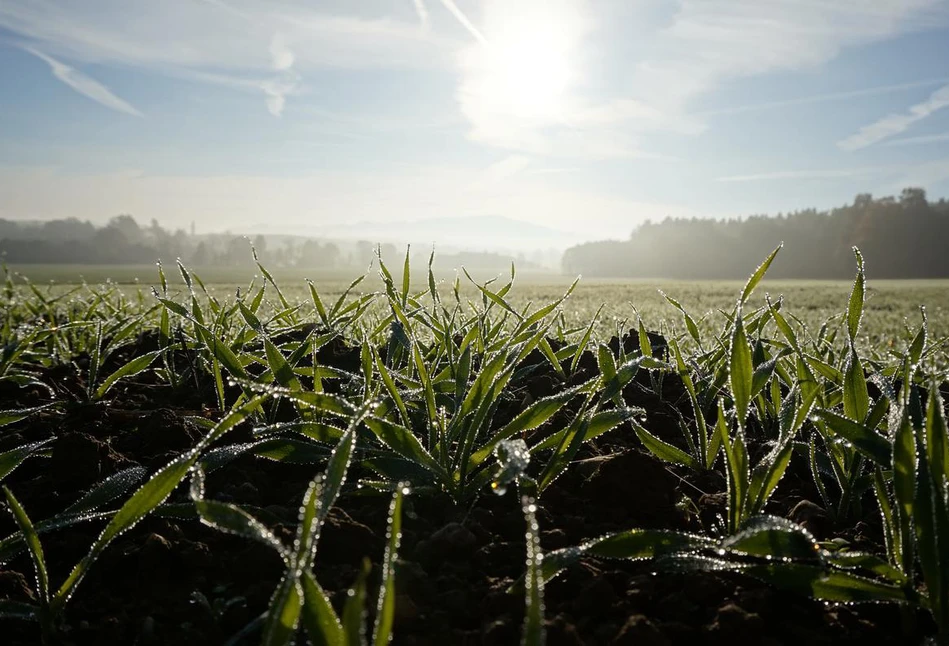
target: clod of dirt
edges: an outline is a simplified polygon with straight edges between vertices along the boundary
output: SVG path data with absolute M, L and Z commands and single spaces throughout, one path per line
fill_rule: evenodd
M 531 397 L 535 400 L 548 396 L 554 393 L 557 386 L 560 382 L 558 378 L 552 375 L 539 375 L 528 381 L 527 386 L 528 391 Z
M 638 329 L 630 328 L 621 339 L 614 335 L 609 341 L 607 345 L 614 354 L 618 354 L 621 344 L 625 354 L 639 354 L 640 350 L 639 333 Z M 668 342 L 662 334 L 654 331 L 647 331 L 647 335 L 651 348 L 653 356 L 662 356 L 665 352 L 668 346 Z
M 717 492 L 719 493 L 703 494 L 697 500 L 696 505 L 699 511 L 699 517 L 704 527 L 710 527 L 714 526 L 719 518 L 724 518 L 727 512 L 728 493 L 724 492 Z
M 151 574 L 155 576 L 159 576 L 169 568 L 173 563 L 174 559 L 172 543 L 164 537 L 156 533 L 151 533 L 145 539 L 139 551 L 139 565 L 143 572 Z
M 586 586 L 582 588 L 573 603 L 573 610 L 578 616 L 587 617 L 597 617 L 610 611 L 612 604 L 618 599 L 615 590 L 605 577 L 599 577 L 594 579 Z
M 49 466 L 49 472 L 55 473 L 59 481 L 72 487 L 84 487 L 90 485 L 115 471 L 116 464 L 121 460 L 121 456 L 116 455 L 107 444 L 99 441 L 90 435 L 82 433 L 70 433 L 60 437 L 55 441 Z
M 551 619 L 546 621 L 545 624 L 547 635 L 547 643 L 553 646 L 583 646 L 584 642 L 578 633 L 576 625 L 570 618 L 563 615 L 558 615 Z
M 650 620 L 645 615 L 631 615 L 612 642 L 614 646 L 669 646 L 670 642 Z
M 15 601 L 34 601 L 34 595 L 27 579 L 22 573 L 16 571 L 2 570 L 0 573 L 0 599 Z
M 451 522 L 434 532 L 428 540 L 420 541 L 416 551 L 435 561 L 440 559 L 459 560 L 470 557 L 476 548 L 477 538 L 472 532 L 459 523 Z
M 384 540 L 367 526 L 353 519 L 339 507 L 333 507 L 327 517 L 320 541 L 319 554 L 321 559 L 326 559 L 332 562 L 357 563 L 364 557 L 373 557 L 384 550 Z
M 752 613 L 731 602 L 719 609 L 710 631 L 718 636 L 720 641 L 724 643 L 759 643 L 764 636 L 765 626 L 764 622 L 758 614 Z
M 601 461 L 592 475 L 582 484 L 581 493 L 586 500 L 592 500 L 615 510 L 616 518 L 632 526 L 648 528 L 666 526 L 677 518 L 674 494 L 676 479 L 661 463 L 650 455 L 636 450 L 629 450 Z
M 519 638 L 519 627 L 515 621 L 510 616 L 504 616 L 484 626 L 482 630 L 482 637 L 481 642 L 483 646 L 506 646 L 517 642 Z
M 826 511 L 818 505 L 808 500 L 803 499 L 794 506 L 787 515 L 787 518 L 800 525 L 812 533 L 817 539 L 823 539 L 827 535 L 829 528 L 829 520 Z
M 414 622 L 419 619 L 420 615 L 419 609 L 410 596 L 406 594 L 396 594 L 394 622 L 395 627 L 401 627 Z
M 171 409 L 158 409 L 147 413 L 139 420 L 136 428 L 127 434 L 122 434 L 116 443 L 116 448 L 123 453 L 152 458 L 159 456 L 163 457 L 170 453 L 181 453 L 191 448 L 197 441 L 200 435 L 196 428 Z

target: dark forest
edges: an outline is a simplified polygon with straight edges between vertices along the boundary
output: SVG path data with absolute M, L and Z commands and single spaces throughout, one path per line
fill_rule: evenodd
M 949 237 L 949 203 L 944 199 L 929 201 L 923 188 L 905 188 L 899 196 L 875 199 L 869 194 L 859 194 L 850 205 L 825 211 L 812 209 L 776 216 L 758 215 L 746 218 L 725 220 L 668 218 L 658 223 L 647 222 L 634 230 L 628 240 L 592 242 L 572 247 L 565 252 L 562 265 L 566 273 L 608 277 L 695 279 L 740 279 L 781 241 L 785 243 L 780 260 L 768 271 L 771 278 L 824 279 L 843 279 L 853 277 L 852 245 L 859 247 L 867 260 L 869 268 L 875 278 L 949 278 L 949 255 L 945 252 Z

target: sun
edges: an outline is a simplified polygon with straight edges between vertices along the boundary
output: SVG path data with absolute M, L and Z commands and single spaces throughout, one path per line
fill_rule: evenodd
M 494 113 L 519 119 L 545 122 L 557 120 L 564 112 L 567 93 L 573 78 L 573 60 L 576 40 L 569 17 L 550 9 L 558 3 L 521 2 L 506 5 L 493 16 L 486 29 L 483 40 L 469 51 L 468 69 L 474 72 L 470 87 L 482 108 Z
M 492 46 L 490 54 L 495 86 L 490 89 L 497 93 L 499 101 L 507 103 L 512 115 L 529 118 L 555 115 L 558 111 L 570 78 L 570 71 L 564 49 L 552 34 L 539 32 L 535 28 Z

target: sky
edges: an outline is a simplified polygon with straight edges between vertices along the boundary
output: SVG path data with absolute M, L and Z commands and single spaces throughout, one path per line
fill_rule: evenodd
M 949 0 L 114 0 L 0 0 L 0 217 L 19 219 L 83 218 L 102 223 L 119 212 L 201 231 L 244 230 L 315 234 L 335 226 L 481 216 L 513 218 L 562 232 L 577 240 L 625 238 L 642 220 L 672 217 L 732 217 L 849 204 L 856 194 L 894 195 L 906 186 L 923 186 L 931 197 L 949 197 Z

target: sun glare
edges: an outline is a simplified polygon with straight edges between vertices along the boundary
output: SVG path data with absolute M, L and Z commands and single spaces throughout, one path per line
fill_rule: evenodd
M 572 34 L 573 29 L 568 16 L 556 11 L 556 3 L 528 2 L 501 6 L 492 18 L 485 34 L 485 40 L 470 52 L 473 58 L 470 62 L 478 74 L 476 94 L 483 107 L 493 112 L 527 120 L 549 121 L 557 119 L 564 111 L 566 94 L 573 76 L 571 58 L 576 39 Z

